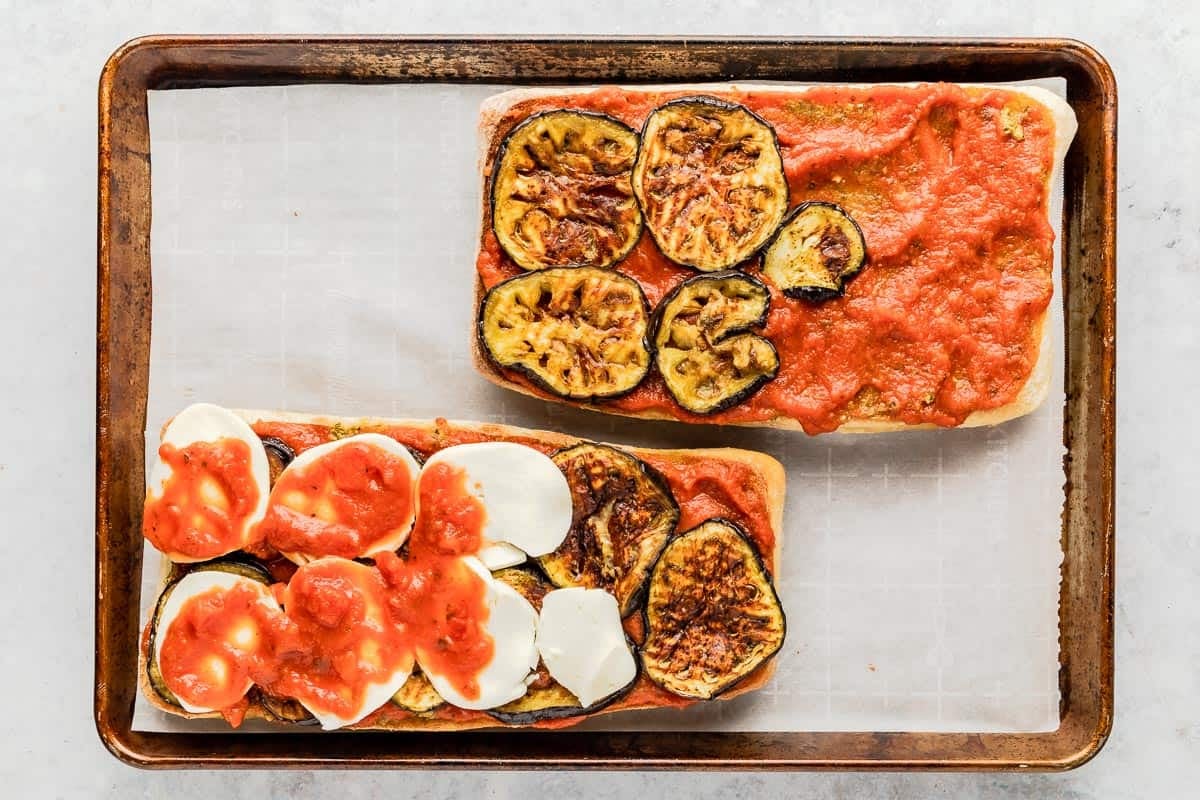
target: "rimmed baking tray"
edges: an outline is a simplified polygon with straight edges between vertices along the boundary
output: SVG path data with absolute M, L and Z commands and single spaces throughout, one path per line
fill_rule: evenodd
M 120 759 L 143 767 L 370 767 L 817 769 L 1070 769 L 1087 761 L 1104 743 L 1112 722 L 1115 420 L 1115 261 L 1116 85 L 1102 56 L 1081 42 L 1058 39 L 579 39 L 347 37 L 154 37 L 138 38 L 115 51 L 101 74 L 99 100 L 95 717 L 101 741 Z M 309 83 L 404 83 L 571 84 L 753 80 L 880 82 L 914 81 L 1007 82 L 1047 77 L 1063 77 L 1080 127 L 1066 159 L 1062 253 L 1066 343 L 1064 437 L 1065 502 L 1062 521 L 1063 564 L 1060 606 L 1060 726 L 1048 733 L 810 732 L 762 733 L 475 732 L 451 733 L 263 734 L 259 735 L 152 733 L 131 730 L 137 679 L 138 600 L 142 566 L 140 519 L 144 490 L 144 450 L 151 319 L 149 89 Z

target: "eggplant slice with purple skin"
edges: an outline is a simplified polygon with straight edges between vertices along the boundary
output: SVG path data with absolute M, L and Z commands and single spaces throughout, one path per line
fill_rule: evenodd
M 272 695 L 259 690 L 258 701 L 270 718 L 277 722 L 306 726 L 318 724 L 318 720 L 296 699 Z
M 516 126 L 503 140 L 496 158 L 491 187 L 492 228 L 503 251 L 524 270 L 574 266 L 608 267 L 623 258 L 635 245 L 642 231 L 642 216 L 631 186 L 631 172 L 638 148 L 638 133 L 615 118 L 599 113 L 570 110 L 555 110 L 533 115 Z
M 721 271 L 747 260 L 768 242 L 788 211 L 789 193 L 781 152 L 772 126 L 743 106 L 708 97 L 697 96 L 671 100 L 650 113 L 644 125 L 631 181 L 646 224 L 662 253 L 673 262 L 704 272 Z
M 846 283 L 861 271 L 867 260 L 865 239 L 859 226 L 845 210 L 833 203 L 812 201 L 801 204 L 792 211 L 763 255 L 763 274 L 787 296 L 818 302 L 842 295 Z
M 432 685 L 426 675 L 415 664 L 413 670 L 408 679 L 392 697 L 391 702 L 411 713 L 421 716 L 427 715 L 446 702 Z
M 560 587 L 602 588 L 615 596 L 622 617 L 628 616 L 638 605 L 649 570 L 675 529 L 680 512 L 666 482 L 644 462 L 630 454 L 606 445 L 582 443 L 554 453 L 551 457 L 567 478 L 573 501 L 572 525 L 562 544 L 553 553 L 537 558 L 539 565 L 553 584 Z
M 583 707 L 576 696 L 552 678 L 544 663 L 539 659 L 534 679 L 530 684 L 526 694 L 515 700 L 487 712 L 491 717 L 510 725 L 530 725 L 543 720 L 568 718 L 596 711 L 622 696 L 636 681 L 636 677 L 626 686 L 587 707 Z M 515 567 L 504 569 L 494 573 L 494 577 L 515 589 L 540 613 L 543 597 L 555 588 L 541 575 L 530 569 Z
M 159 670 L 156 657 L 157 640 L 159 633 L 159 623 L 169 597 L 176 586 L 185 576 L 194 572 L 213 571 L 233 574 L 270 586 L 274 581 L 266 568 L 256 562 L 238 559 L 223 559 L 185 567 L 174 565 L 167 583 L 160 594 L 151 617 L 145 666 L 150 684 L 163 700 L 172 705 L 179 706 L 179 701 L 167 686 Z
M 770 576 L 757 550 L 735 523 L 715 517 L 674 538 L 663 551 L 652 572 L 646 601 L 646 639 L 642 647 L 643 667 L 651 681 L 680 696 L 704 700 L 714 698 L 750 674 L 779 651 L 786 635 L 786 620 Z
M 262 437 L 262 443 L 268 459 L 270 485 L 274 486 L 279 476 L 295 457 L 294 451 L 283 441 L 275 437 Z
M 544 269 L 516 276 L 490 288 L 480 306 L 478 333 L 483 349 L 496 365 L 522 372 L 538 386 L 558 396 L 590 402 L 618 396 L 633 390 L 649 371 L 651 360 L 648 340 L 649 312 L 645 296 L 638 282 L 616 271 L 589 267 Z
M 711 414 L 737 404 L 757 391 L 777 374 L 780 362 L 778 354 L 771 341 L 749 330 L 765 324 L 770 302 L 770 291 L 761 281 L 739 272 L 731 271 L 693 277 L 679 285 L 662 301 L 657 312 L 654 342 L 656 364 L 669 392 L 681 407 L 696 414 Z

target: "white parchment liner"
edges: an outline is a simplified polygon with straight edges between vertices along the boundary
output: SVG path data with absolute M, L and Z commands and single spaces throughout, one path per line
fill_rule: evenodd
M 1057 628 L 1062 503 L 1062 314 L 1059 294 L 1052 305 L 1056 367 L 1050 397 L 1036 413 L 997 428 L 809 438 L 801 433 L 635 421 L 567 409 L 493 387 L 474 372 L 469 353 L 480 199 L 475 118 L 480 100 L 507 87 L 423 85 L 258 87 L 151 92 L 153 314 L 147 448 L 149 463 L 162 422 L 190 402 L 329 413 L 493 421 L 645 446 L 739 446 L 766 451 L 782 461 L 789 475 L 782 562 L 776 576 L 789 624 L 774 681 L 756 693 L 683 711 L 630 712 L 590 720 L 584 729 L 781 731 L 808 730 L 1045 731 L 1058 727 Z M 139 696 L 132 725 L 142 731 L 228 730 L 222 721 L 188 721 L 161 714 Z M 145 620 L 157 589 L 157 555 L 148 548 L 141 608 Z M 1056 188 L 1052 216 L 1058 229 L 1062 189 Z M 1062 96 L 1063 82 L 1036 82 Z M 245 731 L 279 730 L 264 724 L 246 724 Z

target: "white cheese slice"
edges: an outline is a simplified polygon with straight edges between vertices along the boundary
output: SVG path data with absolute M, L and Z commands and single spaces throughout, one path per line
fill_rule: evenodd
M 207 403 L 198 403 L 187 407 L 170 421 L 163 432 L 161 442 L 180 449 L 199 442 L 216 442 L 222 439 L 234 439 L 243 441 L 249 446 L 251 456 L 250 467 L 251 477 L 258 490 L 258 501 L 251 513 L 247 516 L 238 532 L 240 539 L 236 545 L 221 553 L 213 553 L 199 557 L 173 552 L 163 553 L 176 563 L 191 563 L 217 557 L 241 548 L 250 541 L 255 527 L 265 514 L 270 490 L 269 469 L 266 453 L 261 441 L 246 421 L 225 408 Z M 157 499 L 162 496 L 165 486 L 174 472 L 168 464 L 157 456 L 151 467 L 147 488 L 148 499 Z
M 248 586 L 259 594 L 259 602 L 277 612 L 282 611 L 266 585 L 241 575 L 217 570 L 199 570 L 188 574 L 174 585 L 158 618 L 154 658 L 158 670 L 162 675 L 161 658 L 162 646 L 170 629 L 189 600 L 215 589 L 230 590 L 237 586 Z M 233 629 L 228 645 L 234 649 L 250 652 L 258 645 L 258 632 L 252 623 Z M 219 710 L 198 705 L 189 701 L 168 684 L 183 708 L 190 713 L 204 713 Z M 220 658 L 213 658 L 211 679 L 220 680 L 226 666 Z M 248 678 L 238 695 L 244 695 L 253 685 Z
M 558 548 L 569 531 L 572 519 L 572 497 L 566 478 L 549 457 L 530 447 L 510 442 L 489 442 L 454 446 L 437 452 L 428 459 L 425 469 L 443 462 L 466 472 L 468 490 L 482 502 L 487 516 L 483 532 L 486 547 L 478 555 L 491 570 L 517 564 L 512 547 L 534 557 L 548 554 Z M 509 549 L 488 550 L 499 544 L 511 545 Z
M 328 516 L 327 521 L 336 521 L 334 514 L 320 496 L 314 497 L 307 494 L 292 499 L 287 496 L 286 485 L 281 489 L 282 479 L 286 475 L 304 471 L 321 459 L 350 444 L 364 444 L 381 450 L 397 458 L 407 467 L 414 494 L 420 468 L 412 454 L 406 447 L 390 437 L 376 433 L 363 433 L 315 446 L 298 455 L 285 469 L 271 494 L 271 504 L 279 503 L 304 513 L 314 513 L 319 517 Z M 397 550 L 407 539 L 413 525 L 414 513 L 410 513 L 398 526 L 354 557 L 370 557 L 381 552 Z M 318 553 L 290 552 L 283 554 L 290 560 L 298 564 L 302 564 L 325 555 Z M 415 513 L 415 498 L 412 505 Z
M 527 560 L 527 556 L 524 551 L 505 542 L 496 542 L 484 545 L 479 551 L 476 556 L 490 571 L 495 571 L 521 564 Z
M 535 644 L 537 613 L 529 602 L 510 586 L 493 578 L 489 570 L 477 558 L 467 557 L 462 560 L 472 572 L 485 582 L 488 617 L 483 627 L 494 643 L 493 658 L 476 677 L 480 696 L 472 698 L 465 697 L 450 680 L 430 667 L 420 648 L 417 653 L 417 661 L 435 689 L 447 702 L 464 709 L 481 710 L 497 707 L 523 696 L 527 690 L 527 680 L 537 665 L 538 655 Z
M 546 667 L 555 680 L 575 695 L 583 706 L 587 707 L 628 685 L 636 677 L 636 665 L 622 626 L 617 603 L 613 595 L 601 589 L 565 588 L 548 592 L 543 599 L 538 625 L 537 648 Z
M 408 679 L 412 671 L 414 660 L 410 657 L 383 680 L 366 684 L 361 702 L 353 711 L 344 715 L 313 706 L 302 697 L 295 698 L 317 719 L 323 730 L 333 730 L 356 723 L 388 702 Z M 387 615 L 387 609 L 375 601 L 369 591 L 360 592 L 366 601 L 365 618 L 362 624 L 372 629 L 386 631 L 392 624 Z M 367 585 L 375 580 L 374 569 L 368 566 L 336 557 L 329 557 L 310 562 L 300 569 L 320 570 L 325 562 L 335 562 L 348 565 L 353 576 L 351 580 L 361 579 Z M 360 645 L 360 660 L 374 650 L 370 637 L 365 637 Z

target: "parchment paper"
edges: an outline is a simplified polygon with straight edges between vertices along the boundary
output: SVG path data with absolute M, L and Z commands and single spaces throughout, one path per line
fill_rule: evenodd
M 151 92 L 153 315 L 146 463 L 151 463 L 161 423 L 190 402 L 343 414 L 495 421 L 647 446 L 739 446 L 766 451 L 784 462 L 788 478 L 783 555 L 775 575 L 788 620 L 788 637 L 769 686 L 739 698 L 682 711 L 633 712 L 589 720 L 586 729 L 1044 731 L 1058 727 L 1057 628 L 1062 503 L 1062 313 L 1057 287 L 1053 310 L 1055 382 L 1047 402 L 1030 416 L 995 428 L 810 438 L 800 433 L 626 420 L 549 404 L 494 387 L 474 372 L 468 355 L 481 190 L 476 164 L 476 115 L 480 100 L 507 87 L 427 85 L 262 87 Z M 139 696 L 133 728 L 146 731 L 227 730 L 223 722 L 186 721 L 160 714 Z M 157 587 L 157 553 L 147 551 L 141 618 L 146 619 Z M 1062 94 L 1061 80 L 1038 83 Z M 1061 189 L 1051 218 L 1060 220 Z M 247 724 L 248 732 L 278 728 Z

